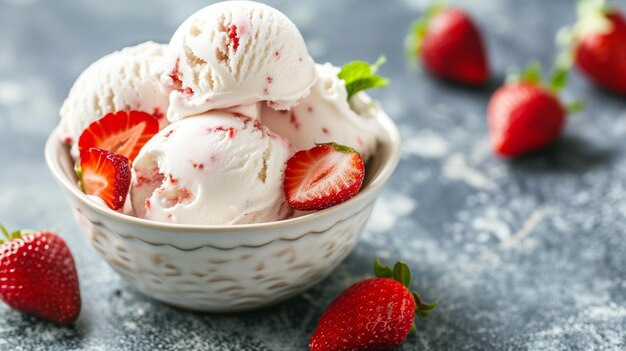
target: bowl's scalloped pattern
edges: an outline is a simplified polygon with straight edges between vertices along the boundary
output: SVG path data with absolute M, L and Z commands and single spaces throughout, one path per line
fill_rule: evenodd
M 92 245 L 114 270 L 145 294 L 167 303 L 188 309 L 217 312 L 228 312 L 254 309 L 278 302 L 300 293 L 327 276 L 345 257 L 355 245 L 373 208 L 374 200 L 356 212 L 339 220 L 325 230 L 304 233 L 296 239 L 274 240 L 255 247 L 240 246 L 226 249 L 205 245 L 192 249 L 183 249 L 170 245 L 154 245 L 136 238 L 130 233 L 116 232 L 104 223 L 88 218 L 78 205 L 73 212 Z M 227 235 L 218 233 L 213 235 Z

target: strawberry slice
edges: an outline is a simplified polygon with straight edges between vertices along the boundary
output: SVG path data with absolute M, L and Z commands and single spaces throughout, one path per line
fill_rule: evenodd
M 78 144 L 80 155 L 94 147 L 113 152 L 125 156 L 132 162 L 139 152 L 143 145 L 159 131 L 159 123 L 153 116 L 144 112 L 136 111 L 120 111 L 113 113 L 109 113 L 99 120 L 89 125 L 81 135 Z
M 94 195 L 100 197 L 112 210 L 118 210 L 122 208 L 126 199 L 129 190 L 131 179 L 131 168 L 129 159 L 125 156 L 119 155 L 109 151 L 96 148 L 92 148 L 81 154 L 81 167 L 77 172 L 84 192 L 89 195 Z
M 334 143 L 324 143 L 310 149 L 297 152 L 287 163 L 284 182 L 284 190 L 289 206 L 295 209 L 304 211 L 319 210 L 327 208 L 343 202 L 351 198 L 357 194 L 363 183 L 364 177 L 364 165 L 360 154 L 352 148 Z

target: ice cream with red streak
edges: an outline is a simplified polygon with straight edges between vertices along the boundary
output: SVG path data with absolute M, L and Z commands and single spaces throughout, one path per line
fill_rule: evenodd
M 275 109 L 288 109 L 307 94 L 315 81 L 314 63 L 309 55 L 303 39 L 295 25 L 282 12 L 263 4 L 251 1 L 226 1 L 209 5 L 190 16 L 177 30 L 170 41 L 161 70 L 160 79 L 166 89 L 171 91 L 168 118 L 173 121 L 207 111 L 265 101 Z
M 309 95 L 288 111 L 277 111 L 266 106 L 261 108 L 261 122 L 274 132 L 287 138 L 297 150 L 309 149 L 317 143 L 335 142 L 344 145 L 348 145 L 360 152 L 365 161 L 375 151 L 377 140 L 377 135 L 379 128 L 376 117 L 380 110 L 378 103 L 374 101 L 364 92 L 359 92 L 348 102 L 347 93 L 344 80 L 338 78 L 339 68 L 328 63 L 323 65 L 316 65 L 317 83 L 313 86 Z
M 153 65 L 157 65 L 162 58 L 166 45 L 150 42 L 146 42 L 136 46 L 125 48 L 103 57 L 96 61 L 83 71 L 73 85 L 60 110 L 61 119 L 59 127 L 59 135 L 63 142 L 72 145 L 72 156 L 78 158 L 77 144 L 79 136 L 93 122 L 98 120 L 108 113 L 126 110 L 134 110 L 141 111 L 151 114 L 160 121 L 161 128 L 169 122 L 165 117 L 169 104 L 168 95 L 162 92 L 158 81 L 151 72 Z
M 287 217 L 291 214 L 282 190 L 283 175 L 286 162 L 295 151 L 287 140 L 271 132 L 256 119 L 244 117 L 237 117 L 238 113 L 210 112 L 201 115 L 183 119 L 167 126 L 145 145 L 133 164 L 133 181 L 131 197 L 136 215 L 151 220 L 173 223 L 214 225 L 255 223 L 279 220 Z

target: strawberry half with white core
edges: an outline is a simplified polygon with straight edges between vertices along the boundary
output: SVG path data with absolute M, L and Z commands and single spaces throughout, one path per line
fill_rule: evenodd
M 57 323 L 65 325 L 73 323 L 78 318 L 81 308 L 81 302 L 78 278 L 74 261 L 72 255 L 63 239 L 51 232 L 25 232 L 17 231 L 9 233 L 4 227 L 0 227 L 7 241 L 0 239 L 0 298 L 7 304 L 17 310 Z
M 79 151 L 81 155 L 92 148 L 98 148 L 125 156 L 132 162 L 139 152 L 143 145 L 159 131 L 159 122 L 151 115 L 144 112 L 134 111 L 118 111 L 120 112 L 110 113 L 97 121 L 90 124 L 80 136 L 78 144 Z
M 565 28 L 558 33 L 557 41 L 566 48 L 564 55 L 569 61 L 570 66 L 574 64 L 592 81 L 598 86 L 622 95 L 626 95 L 626 19 L 623 13 L 616 8 L 607 6 L 604 0 L 583 0 L 578 2 L 578 22 L 571 28 Z
M 120 155 L 104 150 L 96 148 L 91 148 L 81 154 L 80 167 L 76 170 L 81 184 L 82 190 L 88 195 L 93 195 L 102 199 L 108 207 L 114 210 L 119 210 L 123 208 L 129 189 L 131 181 L 131 168 L 130 161 L 124 156 Z
M 440 1 L 436 1 L 427 12 L 426 16 L 413 22 L 406 40 L 406 48 L 412 59 L 416 57 L 421 57 L 423 66 L 433 74 L 441 78 L 467 85 L 482 85 L 489 79 L 490 71 L 488 59 L 480 31 L 467 12 L 459 8 L 445 5 Z
M 352 148 L 334 143 L 319 144 L 311 149 L 297 152 L 287 163 L 284 181 L 284 190 L 289 206 L 294 209 L 304 211 L 321 210 L 343 202 L 351 198 L 357 194 L 363 183 L 365 171 L 363 161 L 359 153 Z
M 367 279 L 351 286 L 340 294 L 324 312 L 308 344 L 312 351 L 373 350 L 385 350 L 395 348 L 403 343 L 411 331 L 416 331 L 414 321 L 416 312 L 420 317 L 426 317 L 428 313 L 436 307 L 438 302 L 427 304 L 422 302 L 418 294 L 409 290 L 411 283 L 411 272 L 407 265 L 400 261 L 395 264 L 393 268 L 381 264 L 377 259 L 374 263 L 374 270 L 376 278 Z
M 541 74 L 539 65 L 532 62 L 523 74 L 511 78 L 508 83 L 496 90 L 490 100 L 488 108 L 488 123 L 493 151 L 497 154 L 504 157 L 515 157 L 533 151 L 541 149 L 549 145 L 559 137 L 565 125 L 565 119 L 567 112 L 575 112 L 582 107 L 580 103 L 573 103 L 566 107 L 561 102 L 558 96 L 559 91 L 564 87 L 567 81 L 567 69 L 556 68 L 549 86 L 541 85 Z

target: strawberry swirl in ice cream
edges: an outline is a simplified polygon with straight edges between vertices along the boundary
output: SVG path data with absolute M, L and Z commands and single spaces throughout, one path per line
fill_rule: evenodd
M 317 82 L 313 87 L 309 95 L 288 111 L 277 111 L 264 105 L 261 110 L 261 121 L 274 132 L 289 139 L 297 150 L 309 149 L 317 143 L 335 142 L 341 144 L 350 146 L 360 152 L 365 161 L 375 151 L 377 140 L 377 132 L 379 128 L 376 117 L 380 109 L 378 104 L 363 92 L 357 93 L 349 102 L 344 80 L 337 77 L 341 69 L 328 63 L 323 65 L 316 64 Z
M 277 221 L 330 207 L 348 200 L 358 193 L 365 179 L 365 163 L 377 151 L 380 108 L 363 90 L 385 86 L 388 80 L 376 74 L 385 57 L 372 64 L 355 60 L 340 68 L 330 64 L 316 65 L 308 53 L 304 40 L 295 25 L 280 11 L 254 1 L 228 1 L 210 5 L 194 13 L 177 29 L 168 45 L 144 43 L 101 58 L 82 73 L 72 88 L 61 110 L 60 137 L 72 147 L 72 156 L 77 159 L 78 184 L 88 197 L 113 210 L 148 220 L 177 224 L 204 225 L 232 225 Z
M 315 81 L 314 63 L 309 55 L 303 39 L 295 25 L 281 12 L 266 5 L 250 1 L 226 1 L 205 7 L 188 18 L 175 32 L 166 51 L 165 63 L 162 69 L 161 80 L 166 89 L 171 90 L 168 118 L 173 121 L 210 110 L 266 101 L 275 109 L 288 109 L 307 94 Z
M 238 224 L 264 222 L 284 219 L 291 213 L 282 190 L 283 176 L 286 162 L 295 151 L 287 140 L 271 132 L 255 119 L 234 116 L 229 113 L 211 112 L 191 118 L 186 118 L 171 124 L 161 131 L 144 146 L 133 165 L 133 183 L 131 197 L 136 214 L 145 218 L 164 222 L 194 224 Z
M 145 112 L 154 116 L 160 122 L 161 128 L 168 123 L 165 117 L 169 105 L 168 96 L 161 91 L 158 80 L 151 74 L 152 65 L 159 62 L 163 56 L 166 45 L 152 42 L 146 42 L 135 46 L 122 49 L 99 59 L 84 70 L 73 85 L 61 109 L 60 136 L 63 141 L 72 146 L 72 157 L 78 158 L 77 143 L 80 135 L 91 123 L 96 121 L 108 113 L 133 110 Z

